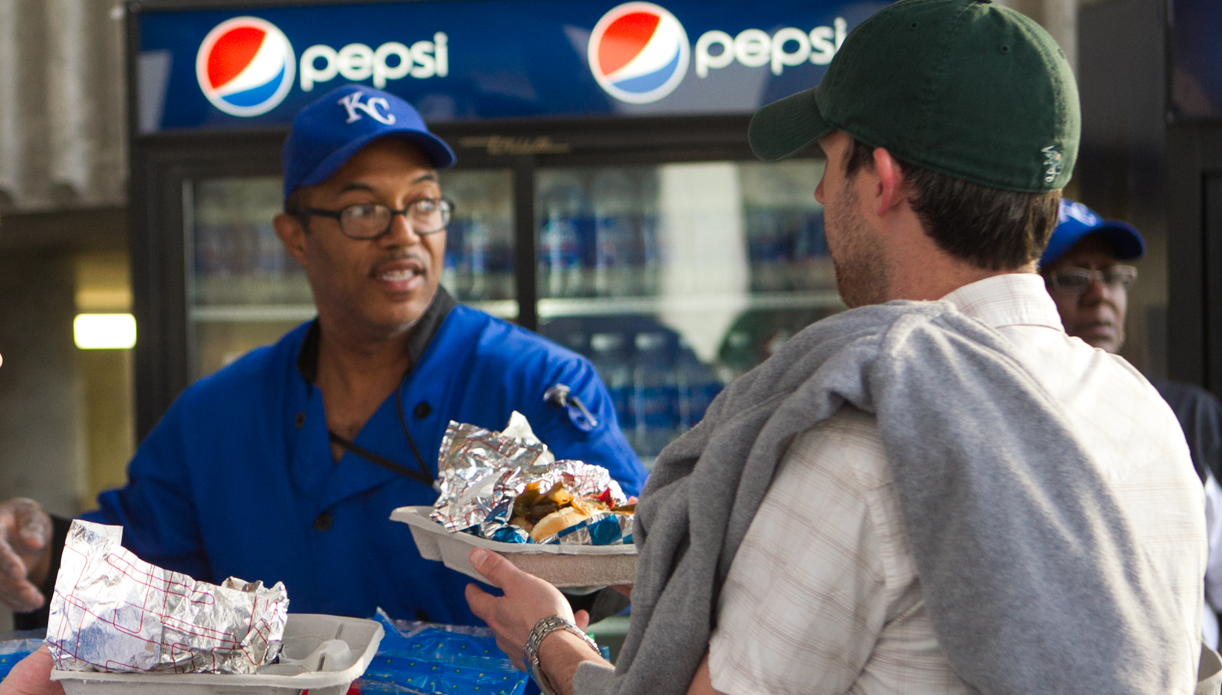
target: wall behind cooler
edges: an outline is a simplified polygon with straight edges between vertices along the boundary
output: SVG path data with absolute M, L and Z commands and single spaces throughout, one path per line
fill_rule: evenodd
M 74 205 L 116 204 L 124 199 L 126 186 L 126 146 L 124 114 L 123 28 L 121 3 L 110 0 L 0 0 L 0 212 L 19 210 L 45 210 Z
M 1165 8 L 1164 0 L 1104 0 L 1083 7 L 1079 17 L 1079 81 L 1082 106 L 1082 144 L 1073 185 L 1077 198 L 1105 217 L 1123 219 L 1137 226 L 1147 245 L 1146 257 L 1136 263 L 1140 278 L 1129 293 L 1125 344 L 1121 354 L 1145 374 L 1166 377 L 1168 368 L 1167 308 L 1169 271 L 1167 251 L 1166 168 L 1166 52 L 1163 28 Z

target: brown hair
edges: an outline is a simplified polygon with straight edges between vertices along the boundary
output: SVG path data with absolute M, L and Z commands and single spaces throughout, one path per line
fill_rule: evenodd
M 1012 270 L 1038 260 L 1058 222 L 1061 190 L 1044 193 L 1025 193 L 992 188 L 969 182 L 899 161 L 904 178 L 914 187 L 910 202 L 925 231 L 943 251 L 987 270 Z M 846 176 L 850 176 L 863 167 L 873 168 L 874 147 L 854 139 L 846 163 Z

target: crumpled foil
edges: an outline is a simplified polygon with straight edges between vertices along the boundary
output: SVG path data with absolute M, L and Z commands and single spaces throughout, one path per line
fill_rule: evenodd
M 188 576 L 148 564 L 121 546 L 122 528 L 75 520 L 70 528 L 51 602 L 46 641 L 58 670 L 75 671 L 251 674 L 278 656 L 287 617 L 288 598 L 282 582 L 266 589 L 261 582 L 250 583 L 231 577 L 219 586 L 196 581 Z
M 539 482 L 540 489 L 547 490 L 560 481 L 574 497 L 598 497 L 608 490 L 616 504 L 623 504 L 626 499 L 619 485 L 605 468 L 572 460 L 556 461 L 553 454 L 535 436 L 524 416 L 515 411 L 505 431 L 497 432 L 451 421 L 442 442 L 439 463 L 439 487 L 441 494 L 430 517 L 452 532 L 466 531 L 487 539 L 512 543 L 534 543 L 523 529 L 509 524 L 515 499 L 531 482 Z M 616 541 L 608 543 L 611 533 L 575 535 L 567 541 L 563 532 L 541 542 L 608 544 L 631 542 L 631 515 L 615 514 L 627 523 Z M 580 526 L 584 527 L 602 518 L 596 514 Z M 577 527 L 564 530 L 572 535 Z

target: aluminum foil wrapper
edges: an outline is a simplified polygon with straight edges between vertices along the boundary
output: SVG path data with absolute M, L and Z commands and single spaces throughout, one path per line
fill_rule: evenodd
M 267 589 L 261 582 L 250 583 L 231 577 L 219 587 L 146 563 L 121 546 L 122 528 L 74 520 L 69 532 L 51 603 L 46 640 L 58 670 L 77 671 L 253 674 L 262 665 L 270 664 L 278 655 L 287 617 L 288 597 L 281 582 Z
M 525 531 L 508 523 L 512 515 L 514 499 L 532 482 L 538 482 L 541 489 L 547 490 L 559 481 L 575 497 L 598 497 L 609 490 L 612 499 L 619 505 L 627 501 L 619 485 L 605 468 L 578 461 L 566 460 L 556 461 L 553 454 L 536 438 L 524 416 L 514 411 L 509 424 L 503 432 L 494 432 L 467 424 L 451 422 L 443 439 L 439 462 L 439 485 L 441 494 L 430 517 L 453 532 L 466 531 L 487 539 L 513 543 L 532 542 Z M 630 520 L 627 535 L 631 536 Z

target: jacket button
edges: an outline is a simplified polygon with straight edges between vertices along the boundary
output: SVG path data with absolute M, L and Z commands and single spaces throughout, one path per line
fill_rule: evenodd
M 421 401 L 415 408 L 414 413 L 416 417 L 422 419 L 428 417 L 431 413 L 431 406 L 426 402 Z
M 306 420 L 306 412 L 298 412 L 295 417 L 295 427 L 299 429 L 303 428 Z
M 317 516 L 314 522 L 315 529 L 322 532 L 328 531 L 333 526 L 333 517 L 327 512 L 323 512 Z

